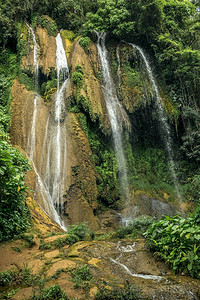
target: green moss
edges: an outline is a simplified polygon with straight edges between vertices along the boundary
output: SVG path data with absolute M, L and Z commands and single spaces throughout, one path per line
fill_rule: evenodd
M 88 130 L 87 121 L 87 117 L 84 115 L 86 114 L 80 113 L 78 115 L 78 120 L 80 124 L 83 131 L 85 132 L 86 136 L 88 136 Z
M 20 83 L 25 85 L 25 86 L 28 90 L 33 91 L 35 90 L 35 81 L 33 75 L 29 72 L 30 73 L 21 72 L 19 76 L 19 81 Z
M 62 29 L 61 34 L 64 39 L 68 39 L 69 41 L 73 42 L 76 37 L 76 35 L 73 31 L 67 30 L 63 30 Z
M 18 38 L 17 45 L 18 55 L 20 59 L 24 56 L 28 54 L 30 50 L 30 47 L 33 43 L 32 39 L 29 38 L 30 34 L 29 30 L 26 24 L 24 23 L 18 23 L 17 28 L 18 34 L 17 32 Z
M 94 117 L 92 113 L 92 111 L 91 102 L 86 98 L 82 95 L 79 95 L 77 101 L 78 105 L 80 108 L 84 113 L 88 113 L 92 121 L 94 121 Z
M 133 89 L 135 86 L 140 87 L 142 86 L 141 76 L 140 72 L 132 68 L 128 65 L 126 65 L 124 66 L 124 70 L 126 77 L 126 84 L 127 84 L 129 88 Z

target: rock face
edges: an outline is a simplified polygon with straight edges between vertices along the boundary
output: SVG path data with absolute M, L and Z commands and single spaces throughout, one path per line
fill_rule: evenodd
M 93 211 L 96 207 L 97 189 L 94 166 L 92 159 L 92 155 L 87 137 L 83 131 L 77 118 L 77 114 L 69 113 L 65 112 L 62 120 L 66 129 L 66 136 L 67 162 L 65 171 L 64 202 L 64 218 L 66 224 L 71 224 L 83 221 L 87 221 L 91 228 L 95 230 L 99 228 L 98 223 Z M 34 196 L 41 206 L 46 210 L 47 205 L 43 197 L 43 193 L 34 171 L 38 173 L 42 181 L 43 175 L 44 164 L 47 160 L 47 149 L 43 141 L 47 139 L 48 146 L 48 123 L 54 122 L 53 118 L 55 102 L 55 97 L 52 97 L 51 102 L 47 104 L 36 92 L 28 91 L 26 87 L 17 80 L 15 80 L 12 90 L 13 100 L 11 105 L 12 111 L 12 118 L 10 134 L 12 144 L 19 146 L 29 155 L 30 141 L 32 137 L 31 131 L 32 129 L 34 109 L 34 99 L 37 95 L 37 103 L 36 105 L 37 111 L 34 130 L 35 132 L 33 156 L 33 172 L 29 172 L 27 179 L 28 184 L 31 189 L 35 191 Z M 72 45 L 71 58 L 71 67 L 73 71 L 78 63 L 83 66 L 86 75 L 87 92 L 87 96 L 92 105 L 93 115 L 98 115 L 99 118 L 104 119 L 104 110 L 100 86 L 99 82 L 95 77 L 89 57 L 84 52 L 78 43 Z M 56 68 L 56 63 L 55 59 L 56 51 L 56 45 L 55 38 L 48 35 L 46 29 L 36 28 L 36 39 L 38 40 L 39 54 L 39 65 L 43 73 L 48 75 L 49 71 Z M 33 50 L 30 46 L 30 51 L 22 60 L 22 70 L 31 70 L 33 62 Z M 69 84 L 66 88 L 65 97 L 68 98 L 73 91 Z M 92 44 L 93 54 L 91 55 L 95 56 L 95 46 Z
M 86 122 L 90 119 L 92 126 L 99 126 L 109 139 L 110 127 L 101 85 L 97 49 L 94 43 L 90 42 L 88 55 L 77 41 L 68 41 L 63 33 L 63 43 L 68 56 L 68 62 L 70 70 L 70 83 L 65 86 L 65 102 L 62 114 L 62 126 L 64 127 L 66 155 L 66 164 L 63 176 L 63 217 L 66 225 L 78 222 L 87 221 L 92 229 L 96 231 L 100 227 L 107 229 L 116 228 L 120 222 L 119 214 L 112 210 L 101 215 L 99 219 L 95 216 L 98 205 L 98 192 L 97 183 L 99 175 L 95 169 L 93 154 L 90 147 L 88 136 L 81 121 L 81 117 L 87 115 Z M 44 199 L 42 187 L 38 180 L 38 174 L 42 182 L 47 173 L 46 168 L 49 159 L 48 152 L 48 145 L 51 141 L 51 128 L 56 126 L 55 117 L 55 92 L 50 97 L 48 102 L 35 92 L 29 90 L 16 79 L 12 89 L 13 100 L 11 105 L 12 111 L 12 118 L 10 134 L 12 144 L 19 146 L 30 156 L 30 141 L 34 138 L 33 161 L 33 171 L 28 173 L 27 180 L 28 186 L 34 191 L 34 198 L 53 219 L 49 207 Z M 141 78 L 138 69 L 135 53 L 131 54 L 130 49 L 123 50 L 123 44 L 118 49 L 121 62 L 118 61 L 118 79 L 115 78 L 123 105 L 130 113 L 145 100 L 145 90 L 142 95 Z M 52 73 L 56 74 L 56 42 L 55 37 L 49 35 L 46 29 L 37 26 L 35 33 L 38 50 L 38 61 L 41 77 L 41 85 L 46 84 L 52 80 Z M 138 196 L 131 197 L 132 214 L 133 218 L 141 214 L 152 215 L 159 219 L 164 214 L 175 214 L 176 210 L 168 203 L 142 195 Z M 22 56 L 21 67 L 25 75 L 32 73 L 32 79 L 34 78 L 33 57 L 33 43 L 30 42 L 31 36 L 29 31 L 29 42 L 26 55 Z M 80 111 L 76 112 L 69 112 L 67 108 L 69 100 L 73 98 L 78 106 L 78 97 L 82 97 L 87 103 L 89 111 L 84 111 L 85 115 Z M 82 83 L 79 89 L 72 79 L 77 66 L 81 67 L 83 74 Z M 135 82 L 128 82 L 131 76 L 126 68 L 128 63 L 135 64 L 136 71 Z M 35 97 L 37 97 L 36 107 L 37 111 L 34 130 L 33 126 L 34 106 Z M 130 86 L 134 83 L 140 91 L 136 98 L 135 91 Z M 39 86 L 40 92 L 43 87 Z M 33 130 L 36 135 L 33 137 Z
M 87 137 L 81 128 L 79 123 L 75 115 L 70 112 L 67 117 L 67 125 L 69 137 L 70 142 L 68 151 L 69 155 L 68 161 L 71 167 L 71 172 L 69 175 L 69 187 L 66 192 L 65 213 L 70 224 L 87 220 L 93 229 L 98 229 L 98 225 L 97 221 L 94 216 L 93 211 L 96 207 L 97 187 L 96 183 L 94 165 L 91 159 L 92 155 Z
M 38 56 L 39 66 L 41 70 L 44 74 L 48 75 L 51 69 L 56 69 L 56 44 L 55 37 L 48 35 L 48 33 L 46 29 L 45 28 L 37 27 L 35 32 L 37 39 Z M 31 39 L 32 39 L 30 32 L 25 34 L 29 34 L 29 48 L 27 45 L 27 51 L 26 55 L 23 56 L 21 62 L 21 66 L 22 70 L 27 71 L 33 71 L 33 63 L 34 65 L 33 58 L 33 43 Z
M 80 95 L 84 96 L 90 103 L 93 117 L 96 118 L 98 117 L 101 121 L 105 128 L 105 129 L 110 127 L 107 114 L 106 112 L 106 108 L 102 90 L 100 82 L 96 77 L 99 70 L 98 55 L 97 50 L 95 44 L 91 42 L 89 50 L 89 57 L 85 52 L 77 41 L 74 46 L 73 51 L 71 54 L 71 59 L 70 59 L 72 67 L 72 74 L 75 70 L 75 67 L 78 65 L 82 66 L 83 70 L 83 75 L 84 73 L 82 87 L 80 91 Z

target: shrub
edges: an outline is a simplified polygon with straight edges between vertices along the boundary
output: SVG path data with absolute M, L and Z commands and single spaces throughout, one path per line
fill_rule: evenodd
M 55 21 L 54 21 L 48 16 L 44 15 L 39 17 L 38 16 L 37 23 L 38 24 L 42 26 L 40 27 L 46 28 L 48 32 L 49 35 L 56 36 L 57 31 L 57 27 Z
M 88 55 L 89 52 L 90 38 L 88 37 L 83 37 L 79 39 L 79 43 L 80 45 Z
M 115 232 L 116 237 L 120 239 L 125 237 L 128 235 L 130 235 L 134 237 L 139 237 L 143 236 L 144 233 L 153 222 L 154 220 L 154 218 L 147 216 L 140 216 L 131 221 L 131 223 L 126 226 L 122 226 Z
M 33 247 L 35 244 L 34 238 L 33 234 L 23 234 L 19 236 L 28 243 L 29 248 Z
M 174 272 L 182 273 L 183 272 L 188 274 L 192 277 L 200 278 L 200 247 L 199 243 L 200 239 L 199 217 L 198 212 L 192 216 L 185 219 L 179 216 L 171 217 L 165 216 L 159 221 L 154 222 L 150 227 L 145 234 L 147 240 L 147 244 L 149 249 L 154 252 L 162 259 L 168 263 L 172 268 Z
M 76 84 L 79 89 L 80 89 L 82 85 L 83 75 L 81 72 L 77 71 L 75 71 L 72 75 L 72 79 L 74 84 Z
M 51 244 L 47 242 L 44 242 L 41 238 L 39 244 L 39 249 L 42 250 L 47 250 L 51 248 Z
M 19 285 L 23 284 L 23 286 L 31 286 L 36 282 L 37 278 L 31 273 L 30 269 L 25 266 L 26 267 L 21 268 L 17 270 L 13 270 L 0 272 L 0 286 Z
M 2 271 L 0 274 L 0 286 L 6 286 L 12 283 L 13 279 L 13 271 Z
M 84 240 L 89 232 L 89 229 L 86 223 L 77 223 L 79 224 L 72 225 L 68 227 L 68 234 L 71 235 L 75 235 L 77 236 L 79 240 Z
M 67 300 L 69 299 L 65 293 L 61 288 L 60 286 L 56 284 L 56 285 L 50 287 L 45 289 L 41 290 L 40 294 L 36 296 L 37 295 L 34 295 L 30 298 L 33 300 Z
M 88 266 L 89 265 L 84 265 L 76 269 L 72 274 L 72 280 L 74 283 L 74 287 L 77 288 L 81 287 L 86 288 L 88 287 L 88 284 L 91 279 L 92 279 L 92 275 L 90 274 L 90 270 Z
M 27 188 L 24 183 L 24 172 L 30 168 L 28 162 L 17 149 L 11 146 L 8 142 L 4 140 L 0 137 L 0 191 L 1 189 L 0 198 L 0 242 L 11 238 L 17 235 L 26 230 L 26 229 L 29 224 L 29 212 L 25 202 L 25 192 Z
M 124 286 L 125 287 L 115 286 L 112 289 L 108 289 L 104 287 L 99 288 L 95 297 L 95 300 L 140 300 L 145 299 L 141 294 L 139 290 L 133 285 L 131 285 L 127 280 Z

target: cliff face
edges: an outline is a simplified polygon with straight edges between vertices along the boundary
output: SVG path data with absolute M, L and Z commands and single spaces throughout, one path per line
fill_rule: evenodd
M 57 83 L 56 70 L 56 40 L 54 36 L 50 36 L 45 28 L 37 27 L 35 33 L 38 51 L 39 81 L 37 92 L 33 91 L 35 82 L 33 52 L 33 43 L 31 39 L 30 28 L 25 30 L 22 36 L 26 51 L 21 60 L 21 67 L 23 75 L 15 81 L 12 90 L 13 99 L 12 104 L 11 142 L 15 145 L 19 146 L 29 155 L 32 151 L 33 171 L 28 174 L 27 183 L 34 192 L 34 197 L 47 213 L 53 218 L 48 202 L 44 196 L 44 190 L 47 183 L 51 185 L 55 184 L 48 174 L 54 174 L 56 168 L 50 161 L 56 160 L 57 155 L 63 157 L 61 164 L 63 168 L 62 190 L 63 189 L 61 210 L 66 225 L 78 222 L 87 221 L 92 229 L 96 230 L 100 227 L 115 227 L 119 220 L 119 216 L 111 211 L 101 215 L 105 208 L 118 209 L 123 207 L 120 201 L 120 188 L 117 181 L 118 174 L 111 136 L 111 130 L 102 89 L 101 78 L 101 73 L 96 45 L 91 41 L 87 52 L 80 45 L 78 39 L 73 39 L 73 33 L 68 31 L 61 33 L 70 71 L 70 79 L 66 85 L 60 123 L 62 128 L 59 134 L 64 143 L 57 154 L 57 141 L 54 136 L 57 125 L 55 118 L 55 108 Z M 143 140 L 148 135 L 149 144 L 157 143 L 157 129 L 155 119 L 149 112 L 152 108 L 153 91 L 147 75 L 143 69 L 135 51 L 129 44 L 109 45 L 110 61 L 113 77 L 116 87 L 119 100 L 129 115 L 132 127 L 130 131 L 125 130 L 123 143 L 127 164 L 127 172 L 130 186 L 129 201 L 130 205 L 135 207 L 135 213 L 133 217 L 142 214 L 144 210 L 140 202 L 144 194 L 148 195 L 149 207 L 154 199 L 149 191 L 144 191 L 138 183 L 146 178 L 154 184 L 158 178 L 154 175 L 154 161 L 152 167 L 146 163 L 149 158 L 148 150 L 140 156 L 134 156 L 134 151 L 138 144 L 138 140 Z M 161 197 L 160 208 L 169 196 L 165 191 L 160 191 Z M 159 166 L 163 168 L 160 172 L 165 172 L 164 160 Z M 144 214 L 155 215 L 150 208 Z M 153 128 L 150 133 L 148 128 Z M 53 152 L 49 149 L 54 147 Z M 155 160 L 161 158 L 156 156 Z
M 37 27 L 36 30 L 35 35 L 36 33 L 37 44 L 39 56 L 38 58 L 39 66 L 42 72 L 47 75 L 49 74 L 51 68 L 57 69 L 56 68 L 56 59 L 55 55 L 56 51 L 56 42 L 54 37 L 49 35 L 46 28 Z M 26 55 L 23 56 L 21 62 L 21 66 L 22 70 L 27 71 L 33 71 L 33 67 L 34 63 L 33 58 L 33 43 L 30 32 L 25 31 L 27 32 L 24 33 L 30 37 L 27 40 L 26 51 Z
M 87 220 L 91 228 L 98 229 L 99 226 L 93 211 L 97 206 L 96 200 L 97 196 L 97 189 L 94 164 L 92 160 L 92 154 L 88 140 L 78 120 L 78 115 L 71 113 L 65 111 L 62 122 L 65 128 L 66 136 L 67 162 L 64 176 L 65 180 L 64 193 L 64 217 L 66 225 Z M 30 142 L 33 134 L 32 129 L 34 110 L 34 99 L 37 95 L 37 102 L 36 107 L 37 111 L 35 123 L 35 137 L 33 155 L 34 168 L 42 179 L 47 158 L 48 137 L 49 124 L 54 122 L 53 118 L 55 103 L 55 95 L 52 95 L 49 103 L 46 103 L 42 97 L 35 92 L 30 91 L 16 79 L 12 89 L 13 100 L 11 105 L 12 109 L 12 120 L 10 134 L 12 144 L 20 146 L 25 151 L 29 154 Z M 100 85 L 94 74 L 91 61 L 79 44 L 75 42 L 71 49 L 71 67 L 72 73 L 78 63 L 82 65 L 86 74 L 87 96 L 91 104 L 93 114 L 99 116 L 103 121 L 105 109 L 103 106 L 102 95 Z M 50 69 L 56 69 L 56 45 L 55 38 L 48 35 L 46 29 L 36 28 L 36 38 L 38 42 L 40 72 L 48 76 Z M 27 181 L 31 189 L 35 190 L 35 198 L 44 209 L 46 209 L 46 205 L 42 195 L 43 192 L 37 178 L 32 172 L 28 174 Z M 29 52 L 22 59 L 22 68 L 25 72 L 33 70 L 33 48 L 29 46 Z M 68 84 L 66 88 L 65 95 L 66 99 L 74 93 L 74 86 Z M 92 45 L 93 55 L 96 50 L 94 45 Z M 82 88 L 81 93 L 85 93 Z
M 72 73 L 75 71 L 75 67 L 78 65 L 82 66 L 83 70 L 83 79 L 82 86 L 80 91 L 80 95 L 84 97 L 89 101 L 91 108 L 91 113 L 94 118 L 99 118 L 105 128 L 109 128 L 109 124 L 108 117 L 106 112 L 106 108 L 102 90 L 100 80 L 96 76 L 95 71 L 97 73 L 101 72 L 99 70 L 98 55 L 96 47 L 92 42 L 90 43 L 89 54 L 88 56 L 78 42 L 76 42 L 71 57 Z

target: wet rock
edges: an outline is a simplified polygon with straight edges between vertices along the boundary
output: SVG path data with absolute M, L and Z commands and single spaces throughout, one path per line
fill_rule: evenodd
M 121 217 L 120 216 L 116 211 L 112 210 L 109 210 L 105 212 L 100 218 L 101 222 L 100 221 L 101 228 L 114 229 L 118 228 L 119 225 L 121 221 Z

